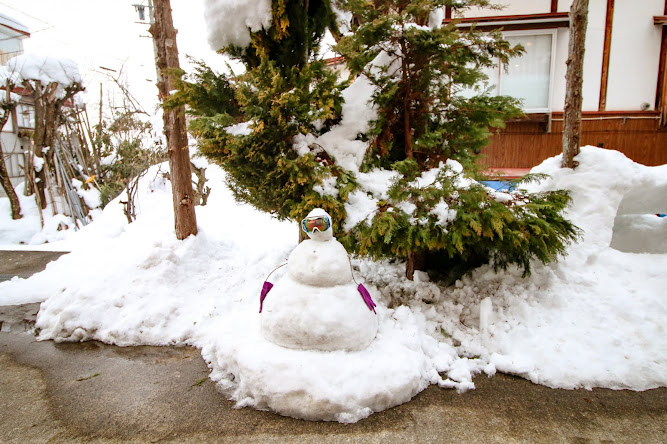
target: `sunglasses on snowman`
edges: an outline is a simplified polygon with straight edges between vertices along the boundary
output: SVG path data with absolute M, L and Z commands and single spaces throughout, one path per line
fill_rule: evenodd
M 302 219 L 301 226 L 304 232 L 311 234 L 316 230 L 320 232 L 324 232 L 331 227 L 331 221 L 329 217 L 325 216 L 319 216 Z

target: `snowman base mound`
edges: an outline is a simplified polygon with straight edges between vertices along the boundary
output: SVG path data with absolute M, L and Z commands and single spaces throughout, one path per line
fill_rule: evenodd
M 300 350 L 284 348 L 264 339 L 261 335 L 258 318 L 256 324 L 225 325 L 224 329 L 234 329 L 238 332 L 234 341 L 221 334 L 216 341 L 202 349 L 202 355 L 212 369 L 211 378 L 217 383 L 219 388 L 241 407 L 252 407 L 256 409 L 273 411 L 281 415 L 302 419 L 353 423 L 379 412 L 406 402 L 431 384 L 444 384 L 439 372 L 447 370 L 456 357 L 456 351 L 418 333 L 418 323 L 410 311 L 402 307 L 396 310 L 378 309 L 379 329 L 376 337 L 366 349 L 357 352 Z M 441 356 L 442 368 L 436 368 L 424 348 Z

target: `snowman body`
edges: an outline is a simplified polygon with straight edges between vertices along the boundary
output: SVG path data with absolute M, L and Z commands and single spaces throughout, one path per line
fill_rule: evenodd
M 343 350 L 351 351 L 365 349 L 377 335 L 378 325 L 375 313 L 369 309 L 359 292 L 353 278 L 347 253 L 343 246 L 331 236 L 322 240 L 306 240 L 297 246 L 289 256 L 286 275 L 277 281 L 264 302 L 261 318 L 262 335 L 268 340 L 283 347 L 297 349 L 311 349 L 324 351 Z

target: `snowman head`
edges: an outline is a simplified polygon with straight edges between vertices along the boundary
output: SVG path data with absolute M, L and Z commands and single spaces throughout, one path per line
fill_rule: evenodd
M 331 216 L 327 212 L 320 208 L 316 208 L 309 213 L 306 218 L 302 220 L 301 225 L 302 230 L 309 236 L 309 238 L 315 241 L 327 241 L 333 239 L 332 224 Z

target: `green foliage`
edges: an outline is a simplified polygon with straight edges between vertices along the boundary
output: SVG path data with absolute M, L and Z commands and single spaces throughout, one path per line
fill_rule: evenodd
M 187 81 L 184 77 L 186 73 L 180 69 L 169 72 L 175 79 L 176 92 L 165 100 L 165 107 L 169 109 L 187 105 L 188 113 L 195 116 L 210 116 L 226 112 L 233 120 L 239 120 L 241 116 L 241 111 L 235 97 L 235 91 L 228 78 L 217 74 L 201 60 L 195 62 L 194 72 L 189 77 L 193 81 Z
M 348 59 L 351 72 L 364 74 L 377 88 L 373 99 L 378 108 L 378 117 L 371 131 L 374 137 L 366 161 L 366 169 L 373 167 L 391 168 L 392 163 L 407 158 L 414 158 L 424 167 L 437 165 L 440 161 L 453 158 L 468 164 L 488 141 L 489 128 L 504 126 L 504 121 L 521 114 L 518 101 L 512 98 L 490 96 L 483 90 L 473 91 L 486 77 L 480 69 L 493 66 L 498 60 L 507 62 L 509 58 L 520 54 L 523 49 L 519 46 L 512 48 L 499 32 L 482 33 L 473 29 L 462 31 L 452 23 L 433 29 L 427 27 L 429 12 L 435 8 L 454 5 L 460 7 L 488 5 L 486 1 L 453 2 L 448 0 L 397 1 L 393 0 L 349 0 L 345 4 L 354 14 L 360 24 L 353 34 L 342 38 L 337 48 Z
M 101 145 L 101 154 L 103 158 L 113 157 L 114 161 L 100 165 L 97 181 L 100 185 L 102 207 L 106 206 L 109 202 L 119 195 L 139 174 L 150 166 L 164 159 L 164 154 L 160 146 L 153 144 L 152 146 L 146 141 L 151 140 L 151 123 L 142 118 L 140 112 L 125 111 L 117 113 L 114 120 L 110 122 L 103 121 L 101 128 L 96 128 L 99 135 L 95 143 Z
M 427 185 L 425 176 L 415 176 L 417 162 L 408 160 L 396 165 L 402 174 L 389 190 L 389 199 L 380 201 L 378 209 L 370 224 L 361 221 L 342 241 L 352 251 L 375 258 L 406 258 L 409 253 L 420 254 L 427 258 L 429 268 L 450 281 L 457 279 L 464 273 L 491 261 L 496 269 L 506 269 L 511 263 L 522 267 L 525 275 L 530 274 L 532 260 L 549 263 L 565 252 L 565 246 L 579 235 L 579 230 L 561 214 L 571 199 L 565 190 L 533 194 L 517 191 L 498 199 L 485 187 L 464 177 L 446 165 L 428 173 L 437 173 L 436 179 Z
M 451 23 L 438 27 L 427 27 L 430 12 L 435 8 L 450 6 L 456 9 L 489 5 L 486 0 L 416 0 L 347 0 L 344 5 L 354 13 L 358 26 L 354 33 L 343 38 L 336 48 L 347 57 L 352 72 L 362 74 L 376 87 L 373 99 L 379 115 L 370 128 L 371 143 L 361 170 L 392 169 L 401 174 L 389 191 L 389 199 L 378 200 L 378 208 L 369 223 L 360 222 L 341 240 L 353 251 L 376 258 L 405 258 L 420 256 L 426 260 L 426 267 L 451 279 L 491 260 L 497 270 L 516 263 L 529 275 L 531 259 L 549 263 L 565 252 L 565 246 L 577 237 L 579 230 L 561 215 L 570 199 L 564 191 L 536 194 L 517 192 L 500 200 L 487 188 L 467 179 L 459 172 L 443 166 L 449 158 L 474 171 L 474 158 L 488 142 L 490 128 L 503 127 L 506 120 L 521 115 L 518 100 L 509 97 L 491 96 L 483 86 L 486 77 L 482 70 L 521 54 L 521 46 L 511 47 L 499 32 L 480 33 L 473 27 L 463 31 Z M 438 179 L 429 181 L 421 174 L 430 170 Z
M 319 146 L 312 144 L 306 147 L 308 152 L 297 153 L 293 146 L 297 137 L 326 131 L 331 125 L 339 120 L 342 106 L 340 91 L 345 85 L 338 83 L 335 75 L 321 62 L 312 62 L 303 67 L 279 68 L 272 62 L 265 62 L 235 80 L 235 96 L 249 127 L 248 134 L 231 131 L 234 119 L 226 112 L 204 116 L 193 121 L 190 129 L 198 137 L 201 153 L 219 164 L 228 172 L 227 180 L 236 198 L 282 218 L 300 219 L 314 207 L 320 206 L 339 218 L 344 218 L 342 203 L 331 197 L 323 196 L 313 190 L 313 186 L 326 177 L 340 176 L 343 191 L 352 179 L 333 166 L 333 162 Z
M 224 52 L 241 61 L 250 69 L 258 68 L 264 61 L 273 61 L 280 70 L 304 67 L 317 48 L 327 28 L 337 33 L 335 15 L 332 10 L 330 0 L 272 0 L 272 25 L 269 29 L 253 33 L 251 45 L 247 48 L 231 47 L 225 48 Z
M 227 170 L 227 181 L 236 198 L 283 219 L 301 219 L 314 207 L 322 207 L 340 221 L 345 215 L 342 202 L 333 196 L 319 193 L 313 189 L 325 179 L 336 178 L 340 186 L 339 195 L 346 195 L 355 185 L 354 178 L 336 166 L 321 147 L 304 139 L 299 153 L 293 148 L 298 137 L 323 133 L 340 120 L 342 105 L 341 90 L 346 86 L 320 61 L 312 60 L 327 27 L 337 33 L 334 14 L 329 0 L 273 0 L 272 5 L 272 27 L 253 33 L 248 48 L 229 47 L 221 50 L 246 64 L 247 73 L 233 78 L 215 73 L 200 62 L 190 80 L 181 80 L 178 85 L 178 92 L 172 96 L 172 106 L 187 105 L 189 113 L 197 117 L 191 121 L 190 130 L 198 138 L 201 153 Z M 239 129 L 239 122 L 245 122 L 247 132 Z

